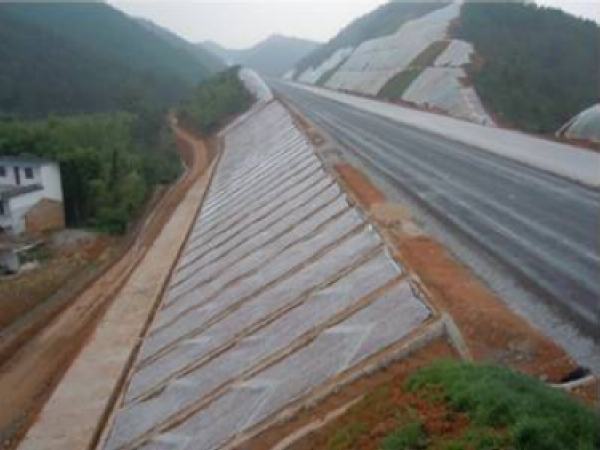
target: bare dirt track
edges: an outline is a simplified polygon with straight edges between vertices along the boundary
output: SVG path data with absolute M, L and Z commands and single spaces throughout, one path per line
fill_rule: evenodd
M 92 283 L 44 328 L 40 330 L 6 362 L 0 368 L 0 443 L 5 448 L 14 448 L 56 385 L 87 340 L 105 311 L 156 239 L 190 187 L 205 171 L 211 159 L 211 155 L 202 142 L 186 131 L 174 125 L 179 151 L 186 166 L 185 174 L 162 197 L 154 209 L 148 212 L 126 239 L 122 253 L 111 266 Z

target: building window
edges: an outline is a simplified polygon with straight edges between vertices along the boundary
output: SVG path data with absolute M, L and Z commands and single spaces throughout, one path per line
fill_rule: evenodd
M 0 177 L 6 177 L 6 168 L 4 166 L 0 166 Z
M 27 167 L 28 168 L 24 168 L 24 172 L 26 180 L 27 179 L 33 179 L 34 177 L 33 168 Z
M 5 210 L 4 203 L 0 201 L 0 216 L 4 216 L 5 214 Z

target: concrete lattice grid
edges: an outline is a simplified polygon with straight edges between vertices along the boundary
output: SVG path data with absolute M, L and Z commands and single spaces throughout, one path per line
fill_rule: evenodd
M 323 167 L 310 144 L 293 123 L 292 118 L 278 102 L 263 104 L 227 131 L 224 137 L 224 151 L 202 211 L 195 223 L 157 315 L 145 339 L 108 432 L 104 449 L 217 449 L 264 423 L 294 402 L 300 401 L 341 375 L 354 373 L 367 361 L 375 361 L 382 352 L 405 341 L 433 316 L 421 293 L 391 257 L 378 233 L 367 223 Z

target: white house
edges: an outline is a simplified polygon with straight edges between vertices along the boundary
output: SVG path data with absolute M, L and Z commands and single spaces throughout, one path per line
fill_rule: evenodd
M 20 234 L 26 232 L 35 232 L 64 227 L 64 219 L 63 196 L 59 164 L 28 156 L 0 156 L 0 229 L 5 232 L 13 234 Z

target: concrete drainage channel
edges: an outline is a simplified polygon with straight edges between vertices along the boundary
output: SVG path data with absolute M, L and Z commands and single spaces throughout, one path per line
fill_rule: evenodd
M 446 325 L 427 303 L 423 292 L 389 254 L 384 242 L 323 167 L 309 142 L 293 123 L 291 116 L 277 101 L 263 102 L 224 133 L 224 150 L 201 213 L 197 218 L 154 320 L 148 332 L 99 446 L 103 450 L 148 449 L 215 449 L 239 445 L 273 423 L 277 423 L 355 379 L 397 360 L 445 333 Z

